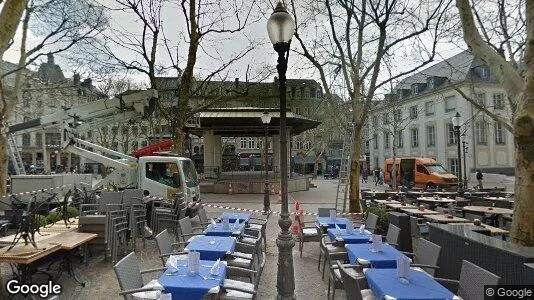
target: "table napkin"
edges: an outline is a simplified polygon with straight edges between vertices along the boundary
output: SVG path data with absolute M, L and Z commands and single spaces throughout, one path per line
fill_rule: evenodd
M 364 234 L 365 230 L 365 224 L 362 224 L 359 229 L 359 232 L 362 234 Z
M 346 233 L 348 234 L 352 234 L 353 230 L 353 225 L 351 221 L 349 220 L 347 220 L 346 225 Z
M 226 230 L 227 229 L 229 228 L 229 220 L 228 216 L 224 215 L 222 220 L 223 226 Z
M 211 219 L 211 226 L 212 224 L 215 228 L 216 224 L 216 223 L 214 219 Z
M 199 270 L 200 264 L 200 252 L 192 251 L 188 253 L 188 268 L 189 272 L 193 274 L 197 274 Z
M 221 262 L 219 258 L 214 264 L 211 269 L 210 272 L 211 274 L 215 276 L 219 275 L 220 270 L 220 266 Z
M 341 229 L 338 225 L 339 224 L 335 224 L 336 234 L 336 236 L 340 236 L 342 234 Z
M 372 248 L 373 249 L 377 251 L 381 251 L 382 249 L 382 236 L 380 235 L 373 234 L 372 237 L 372 242 L 371 246 Z
M 172 300 L 172 294 L 168 293 L 163 293 L 159 296 L 158 300 Z
M 337 214 L 335 209 L 331 209 L 333 210 L 330 210 L 330 219 L 333 221 L 337 220 L 336 219 L 336 214 Z
M 410 264 L 411 262 L 409 258 L 404 256 L 399 256 L 401 257 L 397 258 L 396 264 L 397 268 L 397 276 L 400 278 L 408 279 L 409 275 L 410 268 Z

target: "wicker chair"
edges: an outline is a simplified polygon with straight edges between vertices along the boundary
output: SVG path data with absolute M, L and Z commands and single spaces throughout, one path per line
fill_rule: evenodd
M 333 210 L 337 210 L 334 208 L 318 208 L 318 216 L 321 217 L 329 217 L 330 215 L 330 211 Z
M 424 224 L 420 224 L 417 217 L 410 216 L 410 224 L 411 234 L 412 238 L 418 239 L 422 237 L 424 235 L 428 234 L 428 225 Z
M 205 229 L 210 223 L 210 220 L 208 219 L 206 211 L 204 207 L 201 207 L 198 211 L 197 213 L 199 218 L 200 226 L 201 226 Z
M 236 299 L 234 300 L 245 299 L 257 299 L 257 294 L 258 288 L 263 270 L 265 266 L 266 258 L 266 253 L 262 251 L 261 258 L 261 262 L 257 270 L 250 270 L 242 268 L 238 268 L 230 266 L 227 267 L 227 275 L 230 277 L 245 277 L 254 276 L 254 283 L 249 283 L 240 281 L 232 279 L 224 279 L 223 285 L 217 299 L 225 300 Z
M 399 246 L 398 245 L 400 234 L 401 229 L 398 227 L 390 223 L 388 227 L 388 229 L 387 233 L 385 237 L 385 241 L 389 244 L 395 247 Z
M 346 251 L 342 252 L 330 252 L 327 250 L 326 254 L 326 258 L 327 258 L 326 262 L 329 268 L 329 273 L 328 292 L 327 297 L 330 297 L 330 291 L 332 287 L 332 299 L 335 299 L 335 293 L 336 289 L 343 289 L 343 284 L 340 278 L 337 268 L 336 261 L 340 260 L 344 262 L 348 262 L 348 255 Z M 354 270 L 358 273 L 357 269 Z
M 372 213 L 368 213 L 367 217 L 365 221 L 365 229 L 373 233 L 375 231 L 378 220 L 378 216 Z
M 179 224 L 179 232 L 180 232 L 179 236 L 181 237 L 183 242 L 186 242 L 198 235 L 200 235 L 203 233 L 195 233 L 195 230 L 199 230 L 202 231 L 204 227 L 193 227 L 191 221 L 189 217 L 185 217 L 183 218 L 178 220 Z
M 324 279 L 325 268 L 327 263 L 327 253 L 342 252 L 346 251 L 346 249 L 337 242 L 331 242 L 328 236 L 322 236 L 320 243 L 320 252 L 318 262 L 318 270 L 320 270 L 320 266 L 321 260 L 322 258 L 323 264 L 322 275 L 322 279 Z
M 186 244 L 185 242 L 172 243 L 172 236 L 168 233 L 167 228 L 155 236 L 156 243 L 159 251 L 163 266 L 165 266 L 166 260 L 169 256 L 174 255 L 187 255 L 187 253 L 182 251 L 177 252 L 172 248 L 175 246 L 182 246 Z
M 267 245 L 266 230 L 267 224 L 267 220 L 265 219 L 252 217 L 249 221 L 248 224 L 248 229 L 252 230 L 261 231 L 261 232 L 263 239 L 263 243 L 265 253 L 267 251 L 266 247 Z
M 144 295 L 152 299 L 158 299 L 159 293 L 163 288 L 154 280 L 145 285 L 143 282 L 142 274 L 153 272 L 162 272 L 166 268 L 158 268 L 141 271 L 137 262 L 136 256 L 134 252 L 132 252 L 120 260 L 114 267 L 115 272 L 121 289 L 119 295 L 124 297 L 125 300 L 132 299 L 134 294 L 140 292 L 149 292 Z
M 490 285 L 499 285 L 500 277 L 468 261 L 464 260 L 463 259 L 460 276 L 458 281 L 449 279 L 435 278 L 435 279 L 463 299 L 471 300 L 472 299 L 484 299 L 485 291 L 483 286 Z
M 408 256 L 412 258 L 415 262 L 410 266 L 415 267 L 419 267 L 432 276 L 434 276 L 435 270 L 440 268 L 437 265 L 441 249 L 441 246 L 440 246 L 422 238 L 420 238 L 416 249 L 414 253 L 403 252 Z
M 368 300 L 375 299 L 373 292 L 369 289 L 362 289 L 359 281 L 365 278 L 363 273 L 357 273 L 358 275 L 351 273 L 347 267 L 343 265 L 340 261 L 336 261 L 337 270 L 339 271 L 346 295 L 346 300 Z
M 304 243 L 309 242 L 320 242 L 322 237 L 322 234 L 320 229 L 316 226 L 314 221 L 304 222 L 300 217 L 299 220 L 300 229 L 298 233 L 299 241 L 299 245 L 300 257 L 302 257 L 303 247 Z M 311 224 L 314 226 L 306 226 L 306 224 Z

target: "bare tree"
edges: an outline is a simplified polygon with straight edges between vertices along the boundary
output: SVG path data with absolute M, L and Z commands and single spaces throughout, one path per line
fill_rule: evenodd
M 457 0 L 456 5 L 459 11 L 463 30 L 463 37 L 473 54 L 485 61 L 506 90 L 510 106 L 513 112 L 513 130 L 515 138 L 516 159 L 515 178 L 515 206 L 511 234 L 512 242 L 527 246 L 534 246 L 534 220 L 531 215 L 534 210 L 534 201 L 531 195 L 534 191 L 534 153 L 531 149 L 534 141 L 534 42 L 534 3 L 530 1 L 521 2 L 520 9 L 524 9 L 524 15 L 518 18 L 524 18 L 526 24 L 524 42 L 521 47 L 524 47 L 524 55 L 522 60 L 518 63 L 511 60 L 509 55 L 503 55 L 501 51 L 497 51 L 490 41 L 485 40 L 480 33 L 475 20 L 476 13 L 471 7 L 469 0 Z M 508 47 L 504 47 L 506 53 Z
M 345 94 L 352 105 L 352 120 L 355 124 L 355 138 L 352 156 L 350 178 L 350 212 L 360 212 L 359 193 L 359 163 L 363 129 L 376 90 L 385 84 L 395 79 L 414 72 L 434 59 L 436 44 L 440 38 L 439 27 L 444 20 L 446 12 L 450 5 L 450 0 L 436 1 L 422 4 L 411 1 L 365 1 L 343 0 L 333 1 L 326 0 L 314 2 L 304 9 L 310 18 L 298 23 L 295 2 L 291 1 L 295 18 L 297 22 L 296 38 L 300 47 L 299 53 L 313 64 L 318 72 L 327 97 L 333 96 L 341 80 L 343 90 L 337 89 Z M 403 52 L 404 47 L 410 44 L 418 46 L 430 45 L 430 55 L 419 59 L 419 63 L 391 77 L 384 79 L 380 76 L 385 56 L 392 56 L 397 52 Z M 330 79 L 334 76 L 342 77 L 338 82 Z M 423 43 L 422 38 L 428 42 Z M 306 29 L 310 32 L 307 36 Z

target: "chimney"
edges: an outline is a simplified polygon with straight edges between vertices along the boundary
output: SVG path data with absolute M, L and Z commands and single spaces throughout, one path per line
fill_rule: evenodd
M 80 75 L 77 73 L 76 72 L 73 76 L 73 84 L 75 85 L 79 85 L 80 83 Z
M 88 78 L 84 80 L 83 85 L 87 87 L 91 87 L 92 85 L 92 79 L 90 78 Z
M 235 89 L 237 90 L 239 86 L 239 78 L 236 77 L 235 80 Z

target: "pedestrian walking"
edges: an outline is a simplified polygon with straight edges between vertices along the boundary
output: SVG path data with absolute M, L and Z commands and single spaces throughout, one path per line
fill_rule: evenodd
M 483 175 L 480 169 L 477 169 L 476 178 L 478 182 L 478 188 L 479 190 L 483 189 L 483 185 L 482 181 L 483 179 Z
M 380 169 L 379 178 L 380 185 L 383 185 L 384 183 L 384 173 L 382 169 Z

